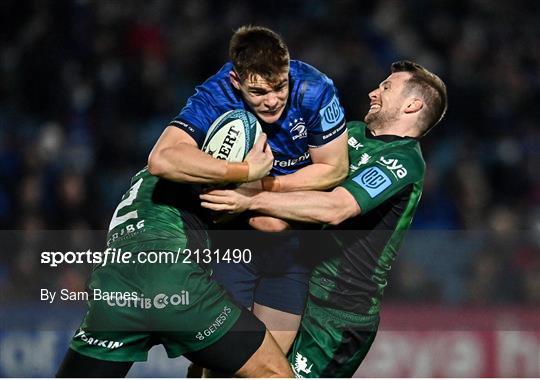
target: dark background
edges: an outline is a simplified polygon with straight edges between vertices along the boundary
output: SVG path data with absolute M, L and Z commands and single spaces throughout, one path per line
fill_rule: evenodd
M 391 62 L 400 59 L 412 59 L 438 74 L 448 85 L 449 109 L 446 119 L 421 142 L 428 167 L 424 193 L 412 228 L 420 232 L 411 234 L 394 268 L 386 301 L 423 302 L 457 305 L 540 305 L 540 225 L 538 164 L 540 97 L 540 7 L 533 1 L 282 1 L 278 2 L 174 0 L 148 1 L 37 1 L 1 0 L 0 10 L 0 227 L 7 230 L 104 230 L 131 176 L 145 165 L 149 151 L 165 126 L 177 113 L 198 84 L 218 70 L 227 59 L 228 39 L 237 27 L 249 23 L 269 26 L 284 36 L 293 58 L 306 61 L 332 77 L 349 120 L 363 119 L 369 104 L 367 93 L 388 75 Z M 48 283 L 84 288 L 85 275 L 77 272 L 56 277 L 36 264 L 32 253 L 4 250 L 0 258 L 0 283 L 6 289 L 17 288 L 20 295 L 47 276 Z
M 0 346 L 0 376 L 53 376 L 85 309 L 85 304 L 39 302 L 40 288 L 83 290 L 90 266 L 72 264 L 52 269 L 38 262 L 41 250 L 103 249 L 105 228 L 132 175 L 145 165 L 149 151 L 168 122 L 177 114 L 196 86 L 219 69 L 227 59 L 227 43 L 235 28 L 248 23 L 269 26 L 284 36 L 293 58 L 305 60 L 333 78 L 349 120 L 363 119 L 369 105 L 367 94 L 387 76 L 392 61 L 411 58 L 439 75 L 448 85 L 449 110 L 445 119 L 421 142 L 428 167 L 424 193 L 412 227 L 395 264 L 383 302 L 381 330 L 359 374 L 368 377 L 539 377 L 540 328 L 533 323 L 540 307 L 540 187 L 539 175 L 540 117 L 540 6 L 538 1 L 476 0 L 293 1 L 111 0 L 92 1 L 0 0 L 0 230 Z M 154 349 L 148 362 L 135 365 L 130 376 L 184 376 L 186 360 L 168 360 L 159 348 Z

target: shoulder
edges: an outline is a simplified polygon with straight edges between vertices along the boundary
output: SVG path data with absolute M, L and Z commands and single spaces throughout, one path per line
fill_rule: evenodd
M 358 141 L 359 141 L 364 138 L 363 137 L 365 133 L 366 124 L 364 122 L 360 121 L 351 121 L 346 123 L 346 125 L 349 137 L 351 138 L 351 137 Z
M 304 113 L 315 119 L 327 108 L 341 120 L 344 112 L 337 96 L 337 91 L 331 79 L 312 66 L 300 61 L 291 61 L 291 79 L 294 83 L 291 98 L 292 103 Z M 308 116 L 308 120 L 313 120 Z
M 414 190 L 415 186 L 423 184 L 425 166 L 417 140 L 405 139 L 386 143 L 382 147 L 379 143 L 375 150 L 362 153 L 362 146 L 357 154 L 356 159 L 352 161 L 348 178 L 341 185 L 355 198 L 362 209 L 362 213 L 366 213 L 382 204 L 400 192 L 406 189 Z M 349 146 L 349 154 L 355 151 Z
M 328 76 L 312 66 L 304 62 L 296 60 L 291 60 L 290 69 L 290 74 L 293 81 L 297 82 L 304 87 L 308 94 L 316 93 L 329 88 L 334 88 L 333 81 Z
M 407 141 L 396 145 L 392 144 L 386 149 L 382 151 L 380 156 L 377 161 L 399 177 L 405 179 L 409 182 L 416 182 L 420 180 L 423 180 L 426 166 L 421 150 L 419 142 L 413 139 L 408 139 Z

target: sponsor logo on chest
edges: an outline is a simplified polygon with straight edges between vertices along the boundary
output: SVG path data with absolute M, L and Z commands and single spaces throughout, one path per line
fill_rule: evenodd
M 402 163 L 401 165 L 397 159 L 386 159 L 382 155 L 379 160 L 376 162 L 386 167 L 393 174 L 396 179 L 400 179 L 404 178 L 407 174 L 408 173 L 405 167 L 403 167 Z
M 355 149 L 355 150 L 359 150 L 360 148 L 364 147 L 364 145 L 358 141 L 355 137 L 351 136 L 348 140 L 348 145 Z
M 307 152 L 302 155 L 298 157 L 295 158 L 284 160 L 275 159 L 273 165 L 275 167 L 280 167 L 284 168 L 297 165 L 298 164 L 306 161 L 310 159 L 310 154 L 311 153 Z

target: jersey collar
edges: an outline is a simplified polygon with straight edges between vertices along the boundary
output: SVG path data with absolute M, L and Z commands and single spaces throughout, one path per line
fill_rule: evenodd
M 366 126 L 365 131 L 365 137 L 369 139 L 382 141 L 385 142 L 390 142 L 402 140 L 417 140 L 416 138 L 410 137 L 403 137 L 395 135 L 379 135 L 377 136 L 372 134 L 371 130 Z

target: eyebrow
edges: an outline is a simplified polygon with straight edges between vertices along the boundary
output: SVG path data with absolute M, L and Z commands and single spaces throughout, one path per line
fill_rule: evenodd
M 391 87 L 391 82 L 388 80 L 383 81 L 379 86 L 381 87 L 382 86 L 389 85 L 387 86 Z
M 255 84 L 256 85 L 248 85 L 248 90 L 251 91 L 267 91 L 267 89 L 263 87 L 261 87 Z M 270 87 L 273 89 L 281 88 L 288 83 L 288 79 L 285 79 Z

